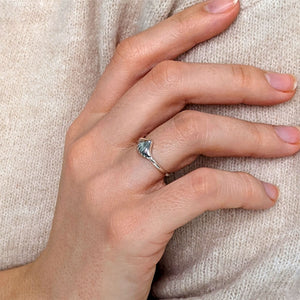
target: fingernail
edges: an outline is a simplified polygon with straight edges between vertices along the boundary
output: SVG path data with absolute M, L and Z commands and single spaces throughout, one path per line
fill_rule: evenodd
M 300 129 L 299 127 L 283 126 L 274 126 L 274 129 L 276 133 L 283 141 L 287 143 L 294 144 L 300 143 Z
M 294 91 L 297 87 L 297 81 L 295 77 L 289 74 L 283 74 L 277 73 L 269 72 L 265 74 L 267 80 L 272 87 L 277 90 L 285 92 L 289 92 Z
M 279 194 L 279 189 L 275 186 L 269 183 L 263 182 L 262 180 L 262 183 L 264 187 L 266 193 L 271 200 L 275 202 L 278 198 Z
M 237 4 L 238 0 L 210 0 L 205 6 L 205 10 L 209 12 L 210 13 L 218 14 L 219 13 L 223 13 L 231 9 Z

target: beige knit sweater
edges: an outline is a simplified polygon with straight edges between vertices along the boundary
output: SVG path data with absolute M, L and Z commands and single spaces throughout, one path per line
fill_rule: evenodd
M 0 270 L 27 263 L 35 259 L 46 244 L 53 216 L 59 182 L 65 131 L 84 106 L 120 40 L 145 29 L 174 13 L 200 1 L 194 0 L 24 0 L 0 0 Z M 171 180 L 194 168 L 204 166 L 221 169 L 246 171 L 265 181 L 272 182 L 280 186 L 281 195 L 276 207 L 265 211 L 223 210 L 205 213 L 177 231 L 159 265 L 152 292 L 158 299 L 256 299 L 300 299 L 300 154 L 291 157 L 279 159 L 225 158 L 200 158 L 190 167 L 177 173 Z M 241 12 L 236 22 L 224 33 L 208 42 L 201 44 L 179 58 L 191 62 L 236 63 L 253 65 L 269 70 L 294 73 L 300 79 L 300 4 L 298 0 L 241 0 Z M 252 121 L 279 124 L 300 124 L 300 101 L 298 92 L 292 101 L 272 107 L 264 107 L 240 105 L 234 106 L 198 106 L 197 109 L 207 112 L 236 117 Z

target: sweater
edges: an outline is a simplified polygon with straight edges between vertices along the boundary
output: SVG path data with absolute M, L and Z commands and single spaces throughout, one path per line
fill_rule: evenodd
M 68 128 L 84 107 L 120 40 L 146 29 L 173 14 L 200 1 L 193 0 L 42 0 L 0 0 L 0 219 L 0 270 L 28 263 L 36 259 L 47 244 L 55 207 L 61 170 L 65 135 Z M 248 158 L 211 158 L 200 156 L 194 163 L 170 176 L 168 180 L 172 181 L 196 168 L 205 167 L 248 172 L 260 179 L 278 185 L 281 191 L 279 200 L 272 209 L 260 211 L 248 211 L 240 209 L 231 209 L 206 212 L 176 231 L 158 265 L 151 293 L 155 299 L 192 299 L 215 300 L 300 299 L 300 154 L 289 157 L 272 159 Z M 249 64 L 267 70 L 293 74 L 300 79 L 300 29 L 299 25 L 300 5 L 299 0 L 241 0 L 241 11 L 236 21 L 228 30 L 216 37 L 195 47 L 178 58 L 184 62 Z M 263 123 L 290 125 L 299 125 L 300 115 L 300 95 L 298 91 L 295 97 L 289 102 L 274 106 L 220 105 L 191 105 L 187 108 Z

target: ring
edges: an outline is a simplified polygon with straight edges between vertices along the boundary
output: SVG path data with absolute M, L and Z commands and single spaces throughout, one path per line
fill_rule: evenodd
M 165 176 L 169 176 L 169 173 L 160 166 L 157 162 L 152 156 L 151 152 L 153 144 L 152 140 L 147 139 L 143 138 L 140 138 L 137 145 L 137 150 L 140 155 L 150 161 L 160 172 L 164 173 Z

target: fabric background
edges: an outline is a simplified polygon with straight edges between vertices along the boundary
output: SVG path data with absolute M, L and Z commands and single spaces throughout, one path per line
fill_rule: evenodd
M 187 0 L 122 0 L 57 0 L 0 0 L 0 218 L 0 270 L 32 262 L 46 245 L 53 216 L 61 168 L 65 132 L 84 106 L 93 90 L 100 75 L 109 61 L 118 42 L 199 1 Z M 300 154 L 291 157 L 275 159 L 227 158 L 210 158 L 200 157 L 196 162 L 173 176 L 173 180 L 195 168 L 203 166 L 236 171 L 247 171 L 260 179 L 278 184 L 282 193 L 275 208 L 264 211 L 225 210 L 205 213 L 177 231 L 167 248 L 166 252 L 159 265 L 152 292 L 159 299 L 300 299 Z M 293 73 L 300 79 L 300 29 L 299 25 L 300 3 L 296 0 L 241 0 L 241 12 L 236 22 L 223 34 L 194 48 L 179 58 L 184 61 L 199 62 L 250 64 L 268 70 Z M 216 114 L 231 116 L 251 121 L 278 124 L 299 124 L 300 116 L 299 91 L 292 101 L 272 107 L 264 107 L 240 105 L 234 106 L 190 106 L 189 108 Z

